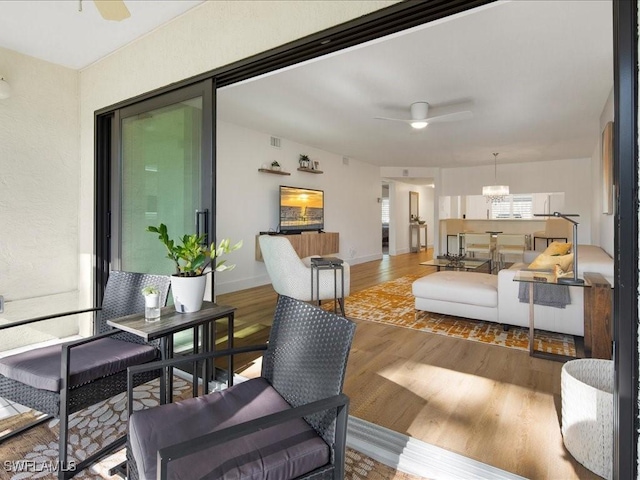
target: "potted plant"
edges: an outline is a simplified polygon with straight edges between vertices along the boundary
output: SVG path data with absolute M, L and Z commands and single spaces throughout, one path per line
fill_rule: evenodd
M 310 166 L 310 160 L 308 155 L 304 154 L 300 154 L 299 157 L 299 163 L 301 168 L 309 168 Z
M 160 319 L 160 302 L 159 289 L 155 286 L 148 286 L 143 288 L 141 292 L 144 297 L 145 301 L 145 320 L 150 321 L 154 321 Z
M 271 164 L 271 169 L 276 171 L 280 171 L 281 167 L 279 163 L 278 162 L 274 160 Z
M 224 239 L 219 242 L 217 248 L 214 242 L 208 248 L 204 243 L 205 235 L 189 234 L 185 235 L 181 238 L 179 243 L 169 238 L 168 231 L 166 225 L 162 223 L 158 226 L 148 226 L 147 231 L 158 234 L 158 238 L 168 251 L 167 257 L 175 263 L 176 273 L 171 276 L 171 283 L 175 306 L 177 311 L 183 313 L 196 311 L 200 310 L 204 296 L 206 285 L 205 269 L 211 265 L 211 269 L 220 272 L 233 269 L 236 265 L 228 265 L 225 260 L 215 260 L 223 255 L 238 249 L 242 247 L 242 240 L 232 246 L 229 239 Z

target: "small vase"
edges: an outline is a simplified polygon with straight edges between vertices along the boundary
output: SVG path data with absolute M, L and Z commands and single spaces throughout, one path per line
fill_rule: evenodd
M 174 301 L 176 311 L 180 313 L 198 312 L 201 308 L 204 297 L 204 293 L 206 288 L 206 275 L 201 275 L 197 276 L 187 277 L 173 275 L 171 278 L 171 285 Z
M 277 166 L 272 165 L 271 168 L 271 170 L 278 171 L 280 171 L 281 167 L 279 165 Z

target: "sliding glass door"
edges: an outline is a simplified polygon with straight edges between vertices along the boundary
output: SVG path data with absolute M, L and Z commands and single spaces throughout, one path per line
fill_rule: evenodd
M 148 226 L 166 224 L 171 238 L 178 239 L 185 235 L 194 233 L 205 234 L 208 242 L 214 237 L 214 214 L 213 95 L 213 80 L 209 80 L 177 90 L 114 111 L 109 123 L 111 138 L 109 145 L 111 166 L 108 176 L 110 195 L 105 201 L 109 208 L 105 236 L 109 238 L 108 261 L 102 263 L 104 269 L 163 274 L 175 274 L 175 265 L 167 256 L 166 250 L 155 234 L 147 231 Z M 174 336 L 175 353 L 192 351 L 193 335 L 189 330 Z M 212 298 L 212 288 L 205 295 L 206 300 Z
M 202 83 L 119 110 L 118 149 L 119 155 L 112 171 L 112 229 L 115 234 L 111 236 L 112 267 L 128 271 L 168 274 L 174 273 L 175 267 L 167 257 L 165 247 L 157 240 L 157 235 L 146 231 L 148 225 L 166 224 L 171 237 L 176 238 L 192 233 L 203 233 L 212 238 L 212 211 L 213 195 L 211 107 L 210 94 Z

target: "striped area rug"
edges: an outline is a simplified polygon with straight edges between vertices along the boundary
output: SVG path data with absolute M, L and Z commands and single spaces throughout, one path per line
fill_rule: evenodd
M 508 331 L 504 331 L 501 324 L 415 310 L 411 287 L 413 282 L 424 275 L 415 274 L 401 277 L 352 294 L 346 299 L 346 313 L 348 317 L 414 329 L 432 333 L 528 351 L 528 328 L 511 326 Z M 574 336 L 540 330 L 536 330 L 535 339 L 535 350 L 576 357 Z M 322 308 L 333 310 L 333 302 L 327 302 Z

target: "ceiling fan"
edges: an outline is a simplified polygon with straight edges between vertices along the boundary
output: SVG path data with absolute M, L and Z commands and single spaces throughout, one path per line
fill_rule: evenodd
M 129 11 L 123 0 L 92 0 L 101 16 L 106 20 L 113 21 L 121 21 L 131 16 Z M 82 12 L 82 0 L 79 0 L 79 11 Z
M 426 102 L 416 102 L 411 104 L 410 109 L 411 119 L 401 119 L 385 117 L 374 117 L 377 119 L 402 122 L 410 124 L 415 129 L 422 129 L 431 123 L 436 123 L 458 121 L 472 118 L 473 114 L 472 112 L 468 110 L 430 117 L 428 116 L 429 104 Z

